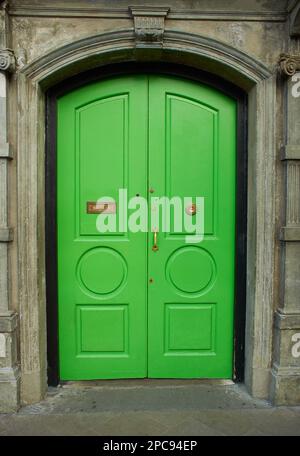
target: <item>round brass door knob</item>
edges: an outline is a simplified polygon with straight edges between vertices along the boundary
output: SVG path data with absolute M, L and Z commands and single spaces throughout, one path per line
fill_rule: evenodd
M 191 216 L 196 214 L 196 204 L 192 204 L 188 206 L 187 206 L 185 210 L 187 214 L 187 215 L 191 215 Z

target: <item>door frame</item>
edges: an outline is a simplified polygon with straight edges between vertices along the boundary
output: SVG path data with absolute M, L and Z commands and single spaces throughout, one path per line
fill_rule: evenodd
M 59 375 L 58 340 L 58 288 L 57 265 L 57 238 L 56 199 L 57 195 L 56 150 L 57 125 L 56 110 L 57 98 L 86 84 L 118 76 L 143 73 L 148 74 L 159 74 L 179 77 L 183 79 L 187 79 L 210 86 L 236 100 L 237 104 L 237 139 L 236 174 L 236 216 L 235 235 L 236 239 L 235 260 L 235 292 L 234 315 L 234 343 L 233 352 L 234 358 L 233 381 L 240 382 L 244 381 L 245 354 L 246 295 L 247 255 L 247 170 L 248 166 L 247 141 L 247 118 L 248 98 L 246 92 L 218 76 L 187 66 L 174 64 L 157 62 L 143 63 L 130 62 L 119 64 L 113 64 L 91 70 L 69 78 L 49 89 L 46 94 L 46 136 L 45 159 L 45 206 L 46 224 L 45 231 L 46 247 L 46 298 L 47 334 L 48 386 L 56 386 L 60 381 Z

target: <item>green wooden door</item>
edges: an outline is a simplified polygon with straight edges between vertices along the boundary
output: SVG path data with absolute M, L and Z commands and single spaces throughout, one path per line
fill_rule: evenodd
M 147 359 L 146 355 L 147 339 L 146 297 L 147 287 L 147 233 L 99 233 L 96 227 L 97 214 L 87 214 L 86 206 L 88 201 L 96 201 L 105 195 L 117 199 L 119 188 L 127 188 L 129 198 L 138 192 L 145 196 L 147 191 L 147 123 L 148 115 L 147 76 L 123 78 L 92 84 L 68 94 L 58 100 L 58 134 L 57 153 L 58 193 L 57 206 L 58 242 L 58 283 L 60 379 L 90 379 L 132 377 L 145 377 L 147 373 Z
M 193 82 L 170 77 L 138 75 L 122 77 L 91 84 L 61 97 L 58 102 L 57 177 L 59 348 L 60 377 L 64 380 L 143 377 L 198 378 L 232 378 L 234 285 L 236 110 L 235 102 L 217 91 Z M 162 226 L 149 226 L 149 232 L 125 232 L 118 224 L 115 232 L 100 233 L 96 228 L 97 215 L 87 213 L 87 203 L 105 196 L 115 198 L 117 213 L 121 207 L 118 190 L 127 189 L 129 199 L 138 195 L 145 198 L 167 196 L 192 197 L 201 196 L 205 198 L 205 235 L 202 243 L 186 242 L 185 232 L 177 233 L 171 222 L 169 233 L 162 232 Z M 158 250 L 153 252 L 154 228 L 157 232 Z
M 204 238 L 201 243 L 187 244 L 185 240 L 186 232 L 177 232 L 171 221 L 169 233 L 161 233 L 161 226 L 157 235 L 158 252 L 152 252 L 151 241 L 148 245 L 149 275 L 154 281 L 149 286 L 148 317 L 148 376 L 153 377 L 177 377 L 232 378 L 234 279 L 235 236 L 235 152 L 236 106 L 232 100 L 212 89 L 192 82 L 154 76 L 150 78 L 149 95 L 149 184 L 159 198 L 164 195 L 170 198 L 175 196 L 204 197 L 205 220 Z

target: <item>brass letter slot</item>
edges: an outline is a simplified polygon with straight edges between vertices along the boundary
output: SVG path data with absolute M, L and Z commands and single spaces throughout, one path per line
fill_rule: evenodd
M 100 202 L 88 201 L 87 204 L 87 213 L 90 214 L 99 214 L 103 213 L 108 214 L 115 214 L 116 212 L 116 203 L 114 202 Z

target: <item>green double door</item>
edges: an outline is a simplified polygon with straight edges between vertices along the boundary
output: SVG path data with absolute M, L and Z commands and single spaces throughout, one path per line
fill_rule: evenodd
M 188 80 L 158 75 L 132 75 L 96 82 L 66 94 L 58 100 L 57 179 L 59 359 L 61 380 L 74 380 L 121 378 L 232 378 L 233 360 L 233 318 L 234 296 L 235 214 L 236 102 L 212 88 Z M 151 226 L 151 206 L 149 210 L 149 231 L 126 230 L 118 221 L 119 211 L 124 211 L 124 201 L 119 201 L 119 189 L 126 189 L 128 200 L 134 197 L 204 197 L 204 237 L 201 243 L 187 242 L 186 232 L 178 230 L 171 220 L 169 231 L 164 233 L 161 226 Z M 97 228 L 97 214 L 87 208 L 102 197 L 112 197 L 117 205 L 108 206 L 117 218 L 117 229 L 100 232 Z M 153 250 L 154 241 L 159 249 Z

